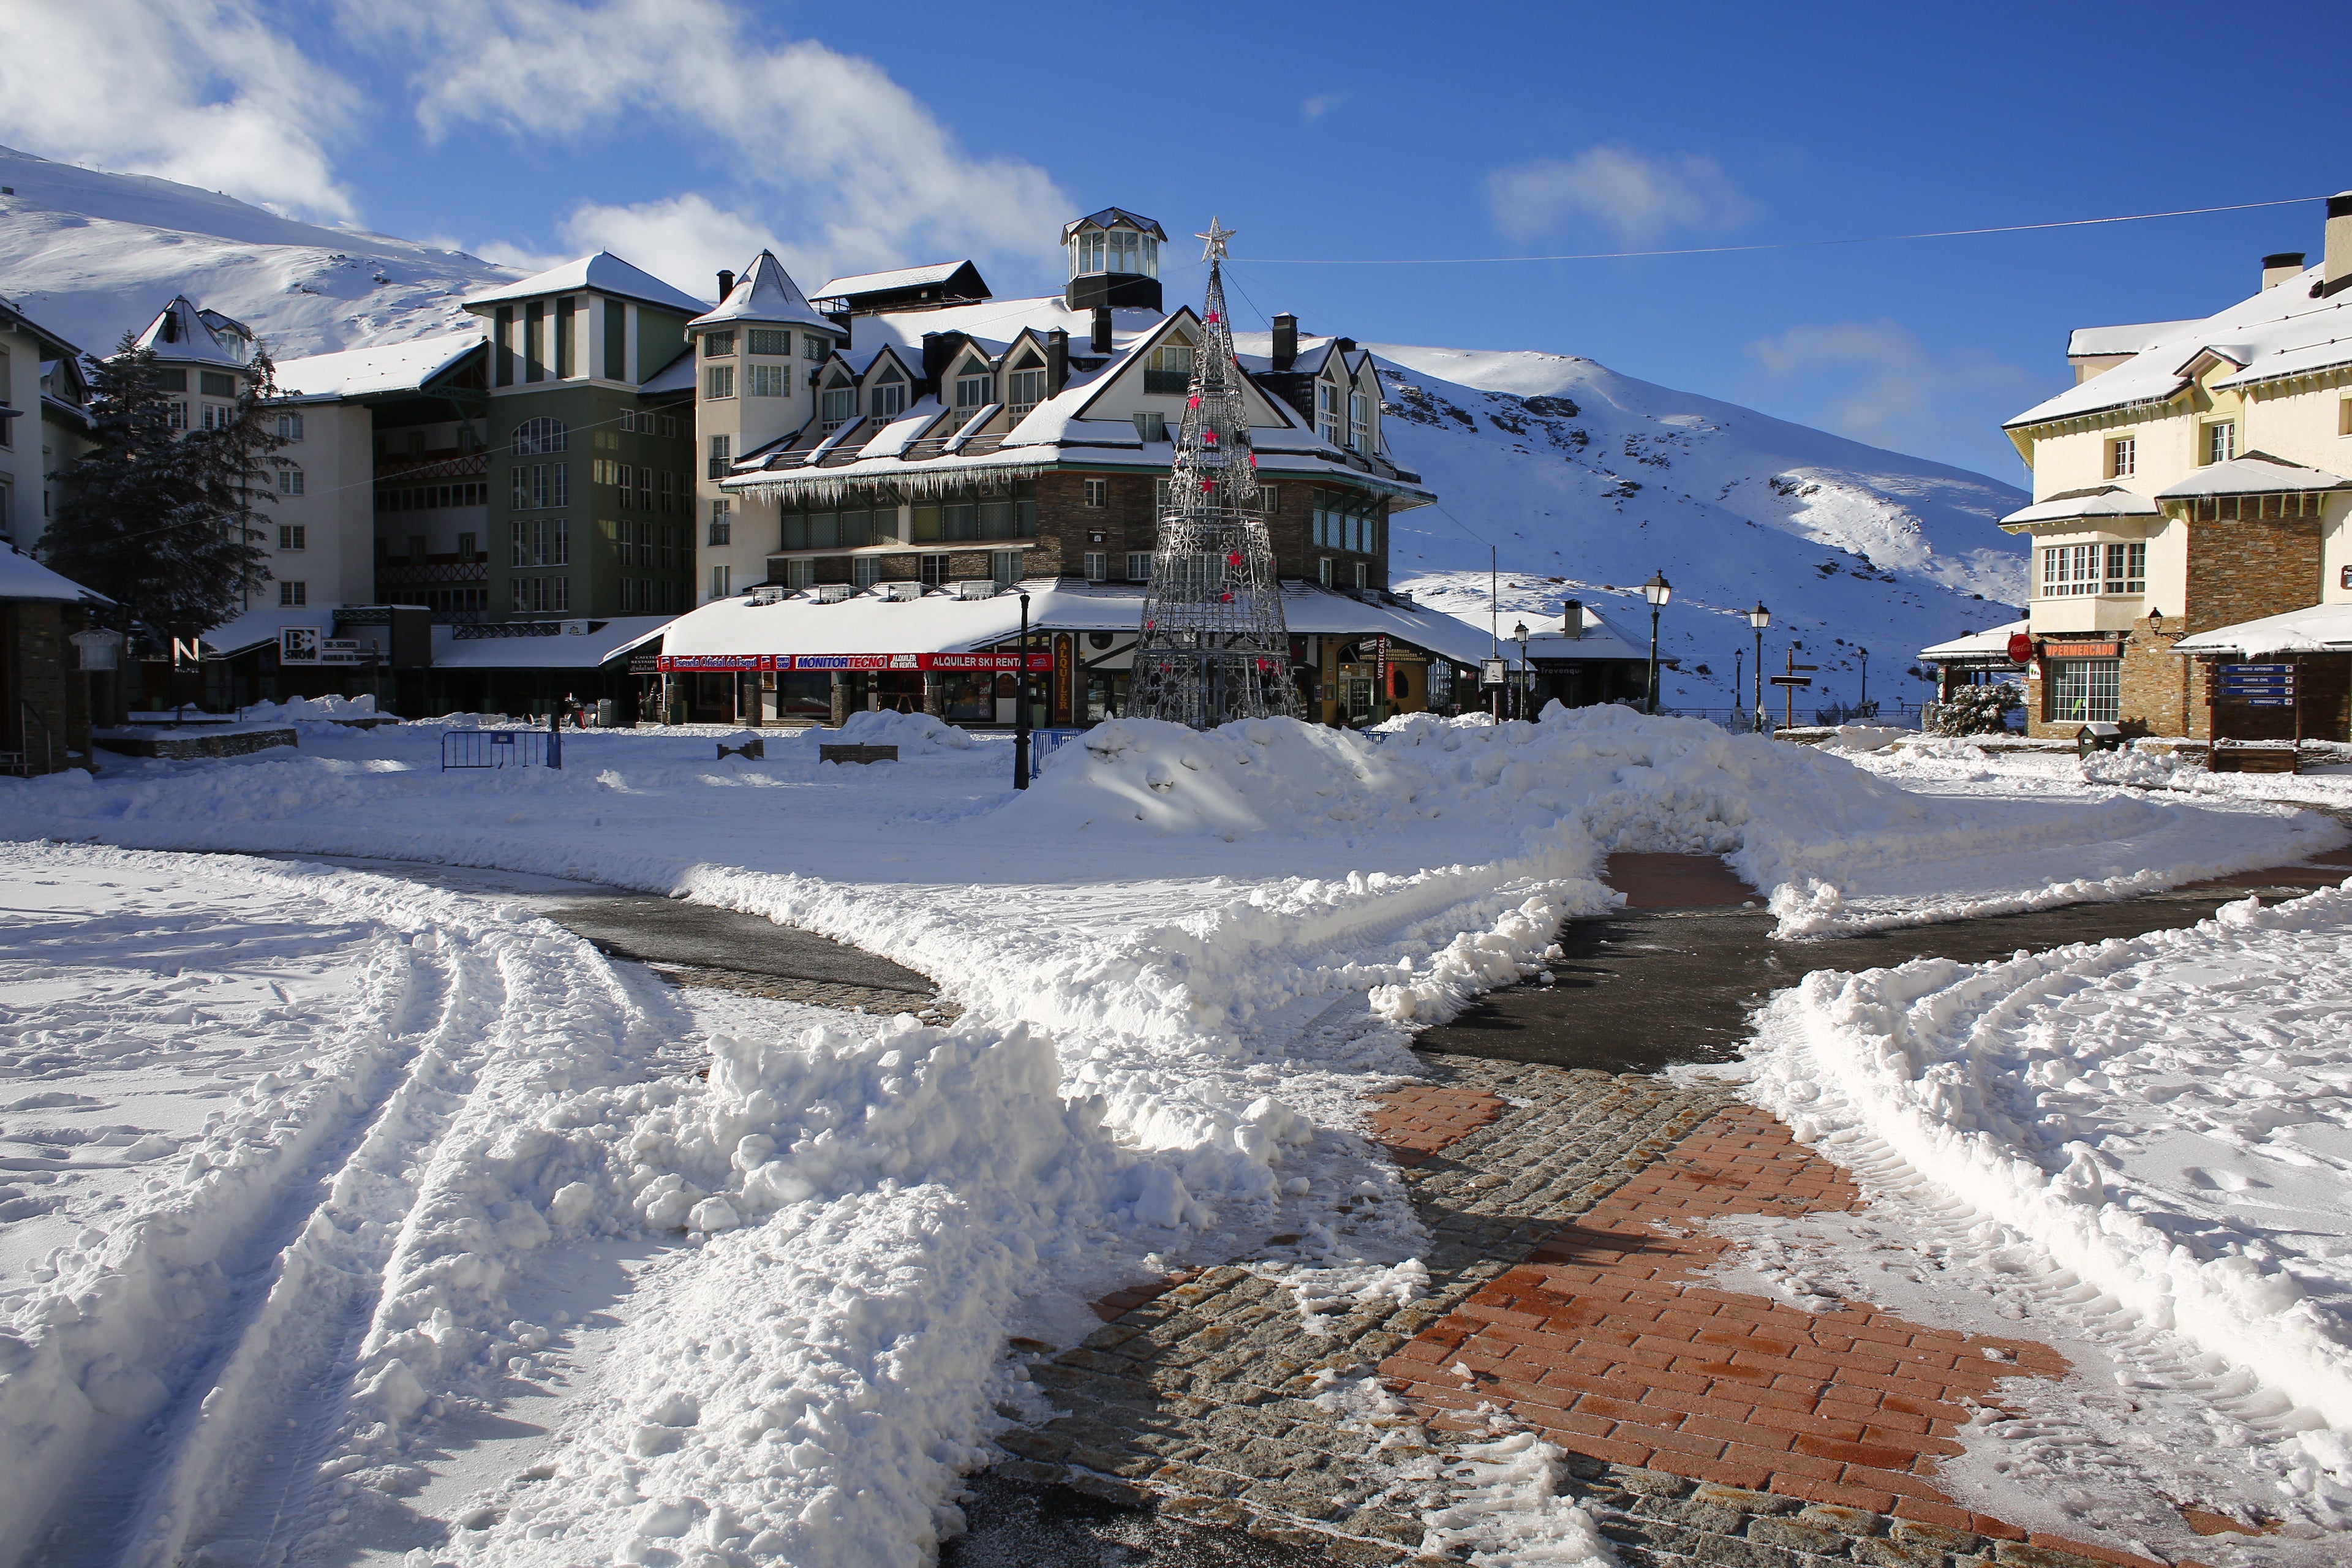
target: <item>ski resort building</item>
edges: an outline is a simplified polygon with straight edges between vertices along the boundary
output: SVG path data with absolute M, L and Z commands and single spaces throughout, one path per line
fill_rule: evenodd
M 2001 527 L 2033 539 L 2032 588 L 2023 645 L 2029 731 L 2070 736 L 2085 721 L 2117 721 L 2128 731 L 2211 739 L 2347 739 L 2352 714 L 2352 192 L 2329 200 L 2321 263 L 2292 252 L 2263 258 L 2259 291 L 2207 319 L 2079 330 L 2069 348 L 2078 384 L 2010 420 L 2005 427 L 2033 473 L 2033 504 L 2003 519 Z
M 89 438 L 88 391 L 80 350 L 0 300 L 0 539 L 27 552 L 37 546 L 58 501 L 55 475 L 81 454 Z
M 1163 310 L 1159 254 L 1169 237 L 1154 220 L 1112 206 L 1065 225 L 1066 289 L 1040 299 L 997 300 L 969 261 L 830 281 L 810 301 L 768 253 L 722 280 L 725 299 L 685 328 L 694 345 L 704 605 L 667 634 L 660 661 L 675 711 L 753 722 L 874 707 L 918 709 L 970 722 L 1010 721 L 1013 675 L 975 658 L 1003 644 L 1013 591 L 1031 595 L 1034 638 L 1052 662 L 1038 721 L 1079 724 L 1119 710 L 1202 321 L 1191 306 Z M 1339 723 L 1456 704 L 1486 647 L 1468 626 L 1389 593 L 1388 526 L 1392 514 L 1434 499 L 1388 451 L 1371 356 L 1347 338 L 1307 336 L 1284 314 L 1265 358 L 1244 357 L 1251 434 L 1299 684 L 1313 715 Z
M 685 328 L 707 310 L 703 303 L 608 253 L 599 253 L 467 300 L 464 309 L 484 320 L 488 339 L 487 608 L 493 617 L 535 619 L 674 615 L 691 607 L 695 544 L 694 366 Z

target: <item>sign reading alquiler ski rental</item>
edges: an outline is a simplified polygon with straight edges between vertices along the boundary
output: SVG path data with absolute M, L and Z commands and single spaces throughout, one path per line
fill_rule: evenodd
M 1023 668 L 1022 656 L 1014 653 L 906 653 L 898 654 L 757 655 L 753 654 L 665 654 L 657 657 L 656 667 L 660 673 L 903 671 L 1015 672 Z M 1028 654 L 1026 669 L 1035 672 L 1049 671 L 1055 667 L 1051 652 Z

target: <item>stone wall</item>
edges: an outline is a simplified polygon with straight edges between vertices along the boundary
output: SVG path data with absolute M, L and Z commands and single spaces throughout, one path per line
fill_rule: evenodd
M 2291 521 L 2188 522 L 2186 603 L 2180 607 L 2182 635 L 2191 635 L 2318 604 L 2322 586 L 2321 522 L 2315 518 Z

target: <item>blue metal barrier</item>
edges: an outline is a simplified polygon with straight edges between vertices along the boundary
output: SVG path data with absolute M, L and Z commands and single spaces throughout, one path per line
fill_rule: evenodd
M 1031 731 L 1031 773 L 1033 777 L 1042 766 L 1046 758 L 1065 745 L 1080 739 L 1087 731 L 1074 729 L 1038 729 Z

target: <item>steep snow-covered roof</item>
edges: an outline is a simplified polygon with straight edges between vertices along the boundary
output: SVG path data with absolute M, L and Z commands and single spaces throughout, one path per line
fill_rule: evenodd
M 759 324 L 808 325 L 834 331 L 835 326 L 817 312 L 771 250 L 763 249 L 749 265 L 728 295 L 717 307 L 688 323 L 690 330 L 741 323 Z
M 2165 401 L 2184 389 L 2209 353 L 2239 367 L 2211 384 L 2221 390 L 2352 363 L 2352 290 L 2320 299 L 2312 295 L 2325 270 L 2316 266 L 2207 318 L 2186 322 L 2147 324 L 2156 337 L 2131 352 L 2134 357 L 2005 421 L 2011 429 L 2132 405 Z M 2134 329 L 2095 329 L 2116 336 L 2096 340 L 2123 343 Z
M 2069 358 L 2095 357 L 2134 353 L 2177 336 L 2200 323 L 2195 320 L 2078 328 L 2071 333 L 2066 353 Z
M 515 282 L 466 298 L 467 309 L 571 291 L 592 290 L 699 317 L 709 307 L 704 302 L 677 289 L 609 252 L 597 252 Z
M 200 309 L 184 296 L 176 296 L 155 316 L 137 339 L 137 347 L 152 351 L 160 361 L 212 363 L 241 369 L 250 363 L 255 350 L 255 335 L 241 323 L 216 311 Z
M 828 299 L 943 283 L 971 263 L 962 259 L 836 278 L 815 289 L 813 298 Z
M 689 348 L 683 351 L 659 371 L 640 384 L 639 391 L 641 395 L 692 391 L 696 384 L 694 350 Z
M 2089 518 L 2159 517 L 2162 512 L 2153 500 L 2119 486 L 2108 485 L 2061 493 L 2000 518 L 1999 526 L 2012 532 L 2036 523 Z
M 111 603 L 104 596 L 79 584 L 16 550 L 13 545 L 6 545 L 0 556 L 0 601 L 42 601 Z
M 2255 658 L 2280 653 L 2339 652 L 2352 648 L 2352 604 L 2331 604 L 2313 606 L 2210 630 L 2178 641 L 2172 650 L 2181 655 L 2235 654 Z
M 321 402 L 375 395 L 415 391 L 457 365 L 467 354 L 481 348 L 485 341 L 479 331 L 423 338 L 404 342 L 289 360 L 276 366 L 280 392 L 289 399 Z
M 2007 660 L 2007 645 L 2011 636 L 2028 633 L 2029 620 L 2020 619 L 1948 640 L 1920 650 L 1916 657 L 1923 661 L 1941 663 L 1987 659 Z
M 2189 499 L 2212 496 L 2326 490 L 2352 487 L 2352 481 L 2328 472 L 2254 451 L 2237 458 L 2210 465 L 2156 492 L 2158 500 Z

